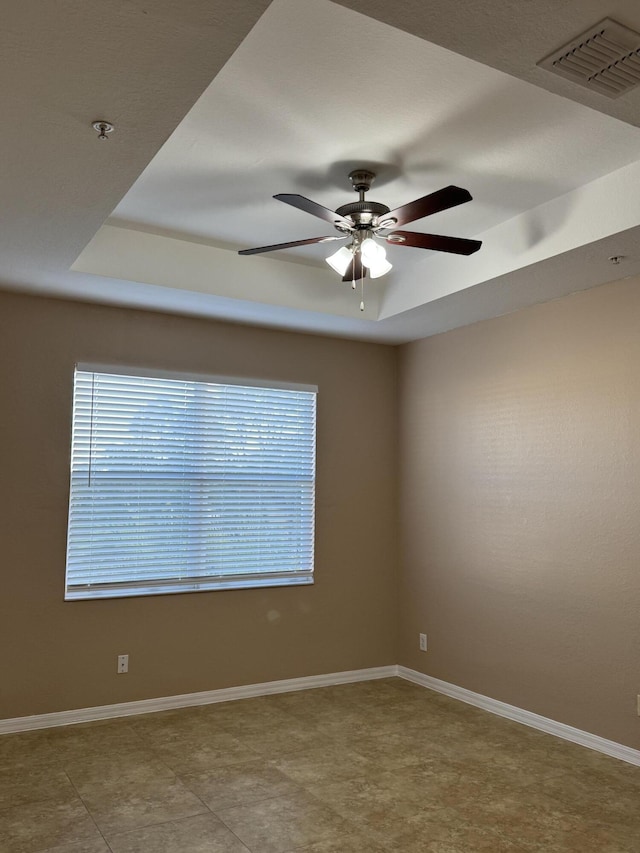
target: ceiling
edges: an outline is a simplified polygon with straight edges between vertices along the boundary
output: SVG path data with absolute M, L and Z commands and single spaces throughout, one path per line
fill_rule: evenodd
M 640 128 L 640 87 L 613 101 L 535 66 L 537 61 L 607 15 L 640 31 L 640 10 L 635 3 L 576 0 L 559 4 L 545 0 L 380 1 L 268 0 L 181 0 L 68 1 L 62 5 L 10 1 L 0 42 L 0 67 L 11 84 L 0 95 L 5 120 L 0 152 L 7 167 L 0 176 L 0 286 L 63 297 L 142 307 L 394 343 L 414 339 L 640 272 Z M 331 226 L 271 198 L 276 193 L 300 193 L 332 209 L 356 198 L 346 176 L 358 166 L 372 167 L 379 175 L 369 196 L 393 208 L 452 183 L 471 190 L 473 202 L 406 226 L 410 230 L 480 238 L 484 248 L 469 258 L 395 246 L 387 247 L 393 271 L 365 288 L 365 312 L 359 312 L 359 299 L 324 262 L 334 243 L 241 258 L 237 249 L 333 233 Z M 99 142 L 90 124 L 101 117 L 117 126 L 108 142 Z M 619 266 L 608 262 L 612 255 L 625 256 Z

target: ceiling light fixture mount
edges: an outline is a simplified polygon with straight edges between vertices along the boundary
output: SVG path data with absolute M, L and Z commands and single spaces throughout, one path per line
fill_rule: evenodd
M 108 141 L 108 134 L 112 133 L 115 129 L 114 125 L 104 120 L 97 120 L 92 122 L 92 127 L 98 134 L 98 140 L 103 141 Z

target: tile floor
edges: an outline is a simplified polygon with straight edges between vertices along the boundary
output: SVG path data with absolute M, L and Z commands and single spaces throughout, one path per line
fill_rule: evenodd
M 398 679 L 388 679 L 0 737 L 0 852 L 5 853 L 360 853 L 474 853 L 478 851 L 596 851 L 600 853 L 640 852 L 640 769 L 499 718 Z

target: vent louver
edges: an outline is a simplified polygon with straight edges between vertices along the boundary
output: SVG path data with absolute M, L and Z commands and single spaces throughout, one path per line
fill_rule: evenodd
M 538 63 L 543 68 L 579 83 L 587 88 L 612 98 L 616 98 L 629 91 L 640 83 L 640 34 L 610 19 L 606 19 Z

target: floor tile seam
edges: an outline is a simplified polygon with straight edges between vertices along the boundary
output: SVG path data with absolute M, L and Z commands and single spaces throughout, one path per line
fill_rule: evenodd
M 248 800 L 244 802 L 239 802 L 232 805 L 218 806 L 216 811 L 216 808 L 212 806 L 208 806 L 209 809 L 214 816 L 221 820 L 223 820 L 218 812 L 238 808 L 243 808 L 250 807 L 257 804 L 267 802 L 287 795 L 278 794 L 270 796 L 266 796 L 255 799 Z
M 321 800 L 303 786 L 299 786 L 303 789 L 302 793 L 314 800 L 318 806 L 327 809 L 332 812 L 333 815 L 341 820 L 346 820 L 344 817 L 327 803 Z M 285 799 L 292 796 L 290 795 L 279 795 L 262 800 L 261 802 L 266 802 L 281 799 Z M 248 803 L 243 806 L 231 807 L 232 808 L 244 808 L 249 807 L 253 804 Z M 220 820 L 226 823 L 220 815 L 214 812 Z M 231 809 L 223 809 L 223 811 L 229 810 Z
M 361 752 L 359 752 L 357 748 L 348 747 L 349 754 L 361 759 L 369 765 L 373 763 L 371 758 Z M 297 756 L 299 753 L 292 753 L 294 754 L 284 755 L 278 758 L 272 759 L 272 763 L 276 764 L 277 769 L 289 776 L 287 772 L 280 767 L 280 763 L 289 761 L 292 755 Z M 304 754 L 313 759 L 314 755 L 310 755 L 310 751 L 308 751 Z M 321 751 L 320 747 L 318 751 Z
M 214 764 L 218 768 L 229 767 L 256 761 L 272 760 L 267 753 L 260 753 L 250 747 L 245 747 L 253 753 L 250 757 L 227 758 L 216 757 Z M 161 760 L 165 763 L 178 775 L 201 772 L 208 772 L 207 768 L 201 765 L 197 765 L 189 767 L 183 764 L 181 769 L 175 769 L 172 763 L 164 756 Z M 183 759 L 177 757 L 176 761 L 182 761 Z M 220 753 L 225 753 L 222 749 Z
M 73 771 L 72 762 L 82 761 L 82 759 L 73 759 L 62 763 L 61 764 L 61 768 L 70 779 L 75 786 L 76 782 L 72 778 L 74 774 Z M 158 757 L 155 752 L 150 751 L 150 756 L 156 761 L 164 766 L 168 772 L 167 775 L 176 776 L 176 773 L 163 759 Z M 105 777 L 101 776 L 100 778 L 86 782 L 86 784 L 96 784 L 105 781 Z M 109 751 L 108 756 L 110 758 L 114 757 L 114 753 L 110 752 Z M 130 757 L 131 753 L 123 753 L 123 756 Z M 104 758 L 104 753 L 98 757 Z M 154 776 L 158 775 L 154 771 Z M 136 762 L 136 767 L 139 766 Z M 136 781 L 134 778 L 132 781 Z
M 144 784 L 148 780 L 125 775 L 109 779 L 105 777 L 97 778 L 84 781 L 72 781 L 78 791 L 89 786 L 98 786 L 103 785 L 106 787 L 113 786 L 120 790 L 124 787 L 129 785 L 134 786 L 139 786 Z M 168 773 L 154 774 L 150 778 L 157 780 L 174 781 L 178 779 L 178 774 L 168 768 Z
M 240 739 L 244 735 L 257 735 L 263 732 L 274 731 L 279 731 L 286 727 L 297 731 L 311 729 L 317 730 L 319 724 L 317 720 L 305 718 L 301 716 L 297 717 L 292 714 L 287 714 L 288 719 L 278 720 L 275 722 L 262 722 L 252 723 L 245 725 L 236 721 L 228 722 L 225 728 L 225 733 Z
M 266 731 L 252 733 L 245 739 L 241 737 L 238 738 L 239 744 L 247 749 L 250 749 L 257 753 L 258 750 L 256 744 L 262 745 L 269 742 L 273 743 L 272 733 Z M 295 746 L 296 750 L 303 749 L 313 742 L 314 739 L 308 739 L 301 742 L 294 736 L 291 739 L 287 738 L 286 741 L 290 746 Z M 323 741 L 326 739 L 322 736 L 322 732 L 318 732 L 318 741 Z
M 282 753 L 278 750 L 269 750 L 264 752 L 258 753 L 256 757 L 265 760 L 274 761 L 279 759 L 272 756 L 279 756 L 283 758 L 292 755 L 297 755 L 304 752 L 308 749 L 308 745 L 302 745 L 298 748 L 287 749 L 287 752 Z M 233 762 L 237 764 L 241 762 Z
M 219 812 L 228 811 L 235 809 L 249 808 L 256 804 L 268 802 L 293 796 L 290 794 L 276 794 L 272 796 L 263 797 L 242 803 L 238 803 L 231 806 L 218 807 L 218 811 L 211 807 L 209 807 L 212 813 L 216 817 L 223 822 L 225 821 Z M 310 792 L 305 789 L 301 792 L 311 795 Z M 300 784 L 298 787 L 303 788 Z
M 67 846 L 63 844 L 52 848 L 51 845 L 44 848 L 40 848 L 36 850 L 30 850 L 29 853 L 50 853 L 51 850 L 55 850 L 58 847 L 63 846 L 61 847 Z M 113 850 L 109 844 L 106 839 L 103 838 L 104 842 L 109 853 L 114 853 Z M 81 844 L 85 842 L 81 841 L 79 842 L 70 842 L 71 845 Z
M 70 765 L 70 762 L 62 762 L 61 769 L 70 779 L 75 786 L 76 783 L 72 780 L 73 773 L 73 769 Z M 163 764 L 169 774 L 173 776 L 177 775 L 173 769 L 163 760 L 157 757 L 153 753 L 153 758 L 159 762 L 157 763 Z M 105 777 L 103 776 L 98 779 L 87 782 L 86 784 L 93 784 L 104 781 Z M 113 753 L 109 753 L 109 757 L 113 757 Z M 154 772 L 154 777 L 158 775 Z
M 109 839 L 113 839 L 118 836 L 142 830 L 170 824 L 174 823 L 180 820 L 185 820 L 189 818 L 194 818 L 209 815 L 214 816 L 209 809 L 205 806 L 203 811 L 199 811 L 192 814 L 184 815 L 180 817 L 175 817 L 138 825 L 130 829 L 120 831 L 116 828 L 112 831 L 107 829 L 101 831 L 106 842 L 109 843 Z
M 109 839 L 113 840 L 151 828 L 166 826 L 196 818 L 206 816 L 210 816 L 220 820 L 217 816 L 212 813 L 209 808 L 204 812 L 199 812 L 195 814 L 172 818 L 138 826 L 122 831 L 109 832 L 105 836 L 105 842 L 109 845 L 109 849 L 112 850 L 111 844 L 109 843 Z
M 39 797 L 36 799 L 30 799 L 14 803 L 13 805 L 5 806 L 0 807 L 0 816 L 6 811 L 15 808 L 30 806 L 34 806 L 46 803 L 50 803 L 58 805 L 64 805 L 73 802 L 78 799 L 78 796 L 74 789 L 73 795 L 70 795 L 68 799 L 58 799 L 54 796 L 56 795 Z
M 206 741 L 218 742 L 227 739 L 226 747 L 230 746 L 229 741 L 241 743 L 243 736 L 262 733 L 269 730 L 264 728 L 258 728 L 254 729 L 245 727 L 239 732 L 237 726 L 213 731 L 204 730 L 196 731 L 177 731 L 163 736 L 162 730 L 142 736 L 145 742 L 145 748 L 158 748 L 163 746 L 168 747 L 187 743 L 191 744 Z
M 65 770 L 65 774 L 69 782 L 86 811 L 100 836 L 110 850 L 111 848 L 96 820 L 81 796 L 76 786 L 69 776 Z
M 78 796 L 107 844 L 109 843 L 107 836 L 115 833 L 105 833 L 101 828 L 97 820 L 94 816 L 91 810 L 78 790 Z M 199 815 L 208 813 L 213 814 L 206 804 L 202 801 L 200 797 L 192 791 L 187 789 L 200 803 L 205 811 L 194 814 L 186 817 L 194 817 Z M 135 831 L 135 829 L 143 829 L 152 826 L 160 825 L 168 823 L 175 822 L 176 818 L 172 819 L 148 823 L 127 831 Z M 186 788 L 183 782 L 179 778 L 177 774 L 174 774 L 175 779 Z
M 94 758 L 101 758 L 107 755 L 115 757 L 127 757 L 133 754 L 138 754 L 139 751 L 148 753 L 149 751 L 147 747 L 141 750 L 137 745 L 132 749 L 131 747 L 121 748 L 114 748 L 107 744 L 98 748 L 90 749 L 83 749 L 76 752 L 69 752 L 65 754 L 61 754 L 57 760 L 64 770 L 71 762 L 86 762 L 90 761 Z
M 184 776 L 193 774 L 210 773 L 213 766 L 209 768 L 201 766 L 181 766 L 174 769 L 170 764 L 169 766 L 175 776 L 180 779 Z M 235 767 L 246 762 L 243 761 L 220 764 L 215 765 L 219 769 Z M 257 758 L 262 758 L 262 756 L 257 756 Z M 254 759 L 250 759 L 252 762 Z
M 221 770 L 226 770 L 230 768 L 237 768 L 241 766 L 257 764 L 262 765 L 266 764 L 273 768 L 277 759 L 266 757 L 262 755 L 240 760 L 231 764 L 216 765 L 209 768 L 199 768 L 182 771 L 177 774 L 181 779 L 183 776 L 198 775 L 202 775 L 209 776 Z
M 55 805 L 66 805 L 81 799 L 74 786 L 75 795 L 72 799 L 58 801 L 53 797 L 46 797 L 35 800 L 31 800 L 7 806 L 0 807 L 0 818 L 7 812 L 16 809 L 49 803 Z M 81 801 L 83 806 L 85 805 L 83 801 Z
M 243 848 L 249 852 L 247 853 L 254 853 L 248 846 L 236 833 L 222 818 L 215 814 L 216 819 L 220 821 L 227 830 L 229 832 L 235 837 L 239 844 L 241 844 Z
M 281 797 L 287 795 L 275 794 L 274 795 L 261 797 L 257 799 L 252 799 L 249 801 L 235 804 L 232 806 L 217 807 L 221 810 L 225 810 L 231 808 L 235 808 L 254 805 L 254 803 L 263 802 Z M 203 802 L 205 802 L 201 798 L 189 785 L 182 777 L 178 776 L 183 785 Z M 215 808 L 209 806 L 205 803 L 212 814 L 221 819 Z M 302 786 L 282 771 L 278 771 L 287 776 L 287 780 L 293 782 L 298 787 L 302 787 Z M 206 773 L 208 771 L 202 771 Z
M 69 762 L 88 761 L 95 757 L 102 757 L 107 753 L 112 756 L 119 756 L 142 755 L 150 753 L 150 746 L 146 743 L 141 743 L 134 746 L 128 745 L 124 747 L 119 746 L 115 747 L 108 744 L 88 749 L 84 748 L 77 751 L 67 751 L 58 755 L 57 761 L 62 764 L 68 764 Z
M 259 851 L 253 851 L 236 833 L 222 817 L 214 812 L 215 817 L 222 823 L 225 827 L 249 853 L 259 853 Z

